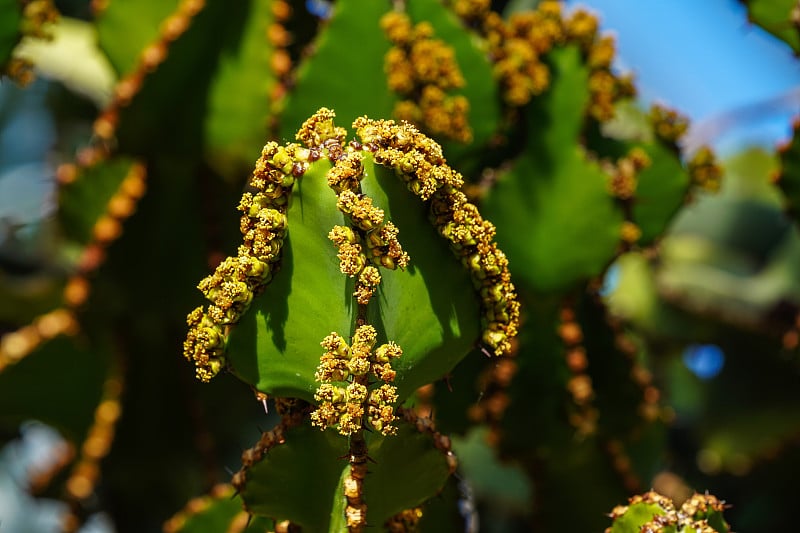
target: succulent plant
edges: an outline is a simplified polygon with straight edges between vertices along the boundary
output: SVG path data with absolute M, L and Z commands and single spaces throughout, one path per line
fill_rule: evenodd
M 55 218 L 41 230 L 47 252 L 21 273 L 0 269 L 0 435 L 9 442 L 25 420 L 42 420 L 65 439 L 50 468 L 30 474 L 31 492 L 66 502 L 61 529 L 76 532 L 94 513 L 106 511 L 119 531 L 213 532 L 298 531 L 592 531 L 728 531 L 718 499 L 691 493 L 710 489 L 731 503 L 732 522 L 767 531 L 792 517 L 787 488 L 796 462 L 798 308 L 797 242 L 797 137 L 775 157 L 720 163 L 708 147 L 685 154 L 680 145 L 689 123 L 673 109 L 639 107 L 633 80 L 613 70 L 614 43 L 591 13 L 550 1 L 504 14 L 484 0 L 336 0 L 321 19 L 298 0 L 189 0 L 93 1 L 90 22 L 57 18 L 50 2 L 10 0 L 0 24 L 0 64 L 6 77 L 32 84 L 30 67 L 47 72 L 45 54 L 66 50 L 65 33 L 93 43 L 84 56 L 67 58 L 115 79 L 109 94 L 95 75 L 73 81 L 98 103 L 97 109 L 60 87 L 52 97 L 63 121 L 84 124 L 82 134 L 61 133 Z M 690 374 L 677 354 L 699 343 L 716 343 L 729 354 L 723 376 L 704 384 Z M 774 11 L 753 0 L 752 18 L 768 27 Z M 750 483 L 759 483 L 764 497 L 750 498 Z

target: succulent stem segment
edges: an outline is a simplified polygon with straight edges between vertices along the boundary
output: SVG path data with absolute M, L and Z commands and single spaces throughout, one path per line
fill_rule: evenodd
M 363 432 L 365 419 L 371 427 L 386 436 L 396 434 L 394 405 L 398 398 L 396 387 L 391 384 L 396 374 L 390 362 L 402 355 L 402 349 L 392 341 L 375 348 L 378 332 L 366 320 L 366 308 L 381 281 L 379 268 L 393 269 L 406 267 L 410 258 L 397 240 L 398 230 L 390 221 L 385 221 L 383 210 L 373 205 L 372 199 L 362 194 L 360 184 L 363 174 L 361 145 L 355 142 L 343 148 L 344 130 L 333 125 L 334 112 L 322 108 L 304 124 L 297 136 L 314 153 L 326 154 L 334 164 L 327 176 L 328 184 L 337 195 L 337 207 L 351 224 L 332 228 L 328 236 L 337 248 L 341 274 L 357 278 L 353 296 L 358 304 L 358 326 L 349 345 L 339 333 L 333 332 L 320 343 L 325 350 L 314 377 L 320 384 L 314 396 L 319 405 L 311 415 L 312 424 L 323 430 L 334 425 L 339 433 L 350 438 L 349 473 L 342 482 L 347 504 L 344 514 L 349 531 L 362 531 L 366 526 L 367 507 L 363 499 L 363 481 L 367 471 L 367 446 Z M 383 384 L 377 387 L 371 382 L 371 375 Z
M 446 164 L 440 146 L 409 124 L 382 120 L 376 121 L 363 117 L 356 120 L 353 125 L 365 148 L 373 152 L 375 161 L 382 165 L 392 167 L 411 192 L 429 203 L 429 216 L 439 233 L 449 241 L 451 249 L 469 272 L 476 290 L 481 297 L 484 331 L 481 339 L 497 355 L 508 354 L 511 350 L 510 340 L 516 336 L 519 324 L 519 303 L 511 280 L 506 257 L 494 242 L 495 228 L 491 223 L 483 219 L 477 209 L 459 189 L 464 184 L 461 175 Z
M 310 414 L 312 424 L 323 430 L 332 427 L 349 439 L 349 470 L 342 483 L 347 502 L 345 516 L 349 531 L 362 531 L 367 524 L 362 489 L 368 458 L 365 428 L 389 436 L 397 433 L 395 404 L 399 401 L 392 362 L 403 354 L 401 347 L 391 341 L 377 346 L 378 332 L 367 320 L 367 308 L 381 281 L 381 269 L 406 268 L 410 259 L 398 240 L 399 230 L 361 189 L 365 157 L 372 157 L 377 164 L 393 168 L 412 193 L 428 204 L 430 219 L 467 270 L 482 301 L 483 341 L 497 355 L 508 355 L 519 325 L 519 303 L 510 278 L 507 259 L 494 243 L 495 227 L 481 216 L 460 190 L 463 177 L 446 165 L 440 146 L 409 124 L 359 118 L 353 125 L 362 140 L 343 144 L 347 131 L 333 124 L 334 112 L 323 107 L 303 124 L 296 137 L 305 147 L 293 143 L 283 147 L 273 143 L 266 144 L 240 203 L 242 243 L 236 256 L 227 258 L 198 286 L 212 305 L 192 311 L 187 319 L 190 329 L 183 347 L 185 356 L 196 363 L 198 377 L 206 382 L 225 366 L 225 348 L 229 331 L 247 310 L 254 296 L 270 282 L 277 268 L 287 227 L 286 211 L 295 180 L 303 175 L 310 163 L 325 157 L 333 164 L 326 177 L 347 224 L 331 227 L 328 237 L 337 248 L 340 272 L 356 280 L 353 296 L 357 304 L 356 327 L 349 342 L 335 331 L 321 341 L 324 350 L 314 376 L 318 386 L 314 396 L 317 406 Z M 246 471 L 271 445 L 281 441 L 280 427 L 263 437 L 266 441 L 243 455 L 244 468 L 234 477 L 233 485 L 244 487 Z M 429 420 L 410 420 L 411 424 L 433 432 L 435 446 L 446 453 L 451 472 L 457 465 L 447 438 L 433 431 Z

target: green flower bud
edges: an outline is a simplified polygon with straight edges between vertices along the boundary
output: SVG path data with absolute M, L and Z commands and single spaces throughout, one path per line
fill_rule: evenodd
M 213 327 L 204 327 L 201 331 L 201 336 L 204 340 L 203 344 L 204 348 L 208 349 L 212 349 L 220 346 L 224 343 L 224 338 L 221 333 L 217 328 Z
M 486 329 L 482 335 L 482 339 L 485 344 L 493 349 L 496 349 L 502 345 L 506 340 L 506 335 L 501 331 L 490 329 Z
M 380 256 L 379 264 L 385 268 L 392 270 L 396 270 L 396 264 L 394 260 L 390 256 L 386 255 Z

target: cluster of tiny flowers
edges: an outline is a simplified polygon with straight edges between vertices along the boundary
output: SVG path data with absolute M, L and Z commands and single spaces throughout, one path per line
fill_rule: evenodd
M 716 192 L 720 190 L 722 175 L 722 169 L 718 164 L 714 153 L 709 147 L 703 146 L 695 152 L 695 153 L 687 163 L 689 174 L 693 183 L 705 190 L 709 192 Z
M 629 506 L 618 506 L 613 509 L 610 516 L 614 521 L 634 512 L 631 507 L 656 505 L 660 508 L 661 514 L 655 514 L 650 521 L 640 526 L 640 531 L 694 531 L 698 533 L 715 533 L 716 529 L 708 524 L 708 519 L 713 514 L 720 515 L 726 506 L 714 496 L 696 494 L 684 503 L 680 510 L 676 510 L 672 500 L 653 491 L 641 494 L 629 498 Z M 610 533 L 612 528 L 606 528 L 606 533 Z
M 245 192 L 238 207 L 241 213 L 240 230 L 243 236 L 243 243 L 238 249 L 237 256 L 226 258 L 216 269 L 214 273 L 201 281 L 197 287 L 211 303 L 206 310 L 199 306 L 189 314 L 187 320 L 189 331 L 184 344 L 184 356 L 195 363 L 197 377 L 206 382 L 223 368 L 225 347 L 229 327 L 237 322 L 248 308 L 255 294 L 270 282 L 279 260 L 287 225 L 286 212 L 289 196 L 295 181 L 307 168 L 308 151 L 293 143 L 285 147 L 271 141 L 264 148 L 249 182 L 252 192 Z
M 585 51 L 588 57 L 588 65 L 591 69 L 588 84 L 590 95 L 589 114 L 599 121 L 605 121 L 614 117 L 614 104 L 622 98 L 635 96 L 635 89 L 630 76 L 617 76 L 611 70 L 611 66 L 615 53 L 615 45 L 614 38 L 610 36 L 605 36 L 601 38 L 592 38 Z M 594 19 L 595 28 L 596 30 L 596 19 Z
M 58 11 L 51 0 L 20 0 L 18 7 L 13 5 L 6 9 L 22 9 L 22 17 L 19 28 L 21 37 L 31 37 L 50 41 L 53 37 L 51 31 L 52 25 L 58 21 L 59 15 Z M 5 63 L 0 65 L 0 74 L 5 74 L 22 86 L 28 85 L 34 78 L 33 64 L 30 60 L 20 57 L 9 57 Z
M 513 106 L 522 106 L 529 102 L 532 97 L 545 91 L 550 84 L 550 72 L 548 66 L 541 59 L 554 45 L 563 41 L 565 37 L 560 3 L 547 1 L 540 3 L 537 10 L 514 14 L 504 26 L 493 24 L 486 29 L 495 34 L 490 40 L 497 43 L 493 50 L 495 61 L 494 70 L 495 76 L 499 78 L 504 89 L 504 95 L 506 102 Z
M 400 119 L 415 123 L 434 134 L 441 134 L 462 142 L 469 142 L 472 138 L 472 132 L 467 119 L 469 104 L 466 98 L 460 95 L 450 95 L 447 91 L 464 87 L 464 80 L 456 61 L 453 49 L 442 41 L 433 38 L 434 31 L 429 23 L 423 22 L 413 27 L 407 15 L 397 12 L 389 12 L 381 19 L 381 26 L 393 45 L 385 57 L 385 68 L 389 88 L 402 96 L 402 100 L 395 106 L 395 115 Z
M 419 524 L 423 516 L 423 507 L 415 507 L 415 508 L 404 510 L 388 519 L 384 524 L 385 530 L 391 533 L 402 533 L 420 530 L 419 529 Z
M 517 336 L 520 314 L 520 305 L 511 279 L 506 256 L 493 241 L 495 229 L 491 223 L 483 219 L 475 206 L 467 201 L 466 196 L 459 190 L 446 186 L 437 191 L 431 202 L 431 215 L 441 235 L 451 241 L 451 248 L 468 271 L 481 298 L 484 332 L 481 340 L 498 355 L 508 355 L 511 351 L 511 339 Z
M 408 124 L 397 125 L 394 121 L 372 121 L 362 116 L 353 124 L 364 145 L 373 151 L 375 161 L 383 165 L 393 167 L 411 191 L 424 200 L 430 200 L 430 216 L 441 235 L 449 240 L 453 251 L 470 273 L 474 285 L 482 300 L 484 323 L 483 341 L 498 355 L 507 354 L 511 351 L 511 339 L 516 336 L 519 324 L 519 302 L 511 280 L 506 257 L 493 241 L 495 234 L 495 226 L 482 218 L 477 209 L 459 189 L 463 182 L 462 177 L 445 163 L 440 146 Z
M 353 192 L 349 190 L 343 190 L 338 197 L 337 206 L 341 212 L 347 215 L 354 227 L 358 229 L 364 242 L 366 257 L 372 264 L 393 270 L 398 267 L 405 268 L 408 264 L 409 258 L 407 253 L 403 251 L 397 237 L 399 232 L 395 225 L 388 221 L 384 222 L 384 210 L 373 206 L 371 198 Z
M 314 148 L 319 147 L 330 141 L 335 141 L 341 144 L 344 140 L 347 134 L 345 129 L 334 125 L 333 120 L 336 114 L 331 110 L 327 108 L 321 108 L 308 119 L 305 121 L 297 133 L 296 138 L 302 142 L 309 148 Z
M 591 99 L 589 113 L 598 120 L 607 120 L 613 116 L 613 103 L 623 96 L 634 95 L 630 79 L 617 77 L 609 71 L 615 53 L 613 37 L 597 38 L 598 20 L 585 10 L 575 10 L 567 20 L 563 16 L 560 2 L 548 0 L 540 2 L 535 10 L 513 14 L 506 23 L 497 13 L 490 10 L 490 3 L 483 0 L 456 0 L 454 4 L 454 10 L 466 24 L 477 29 L 487 42 L 494 65 L 494 74 L 500 81 L 506 103 L 515 107 L 524 106 L 535 96 L 544 92 L 550 84 L 550 70 L 543 58 L 554 46 L 575 43 L 581 48 L 591 69 L 589 84 Z
M 353 125 L 365 148 L 373 152 L 375 161 L 382 165 L 393 167 L 404 181 L 410 191 L 426 202 L 441 186 L 448 185 L 458 189 L 463 186 L 463 177 L 447 165 L 440 145 L 422 133 L 414 126 L 405 122 L 397 123 L 391 120 L 371 120 L 366 117 L 359 117 Z
M 611 194 L 622 201 L 628 201 L 632 200 L 636 192 L 638 181 L 637 177 L 639 172 L 651 165 L 651 160 L 647 153 L 639 147 L 635 147 L 627 154 L 623 157 L 618 159 L 617 163 L 610 168 L 608 187 Z
M 663 141 L 669 144 L 676 145 L 688 130 L 689 124 L 686 117 L 673 110 L 657 105 L 655 105 L 650 108 L 649 117 L 653 125 L 656 136 Z
M 391 384 L 396 374 L 391 365 L 391 361 L 403 355 L 400 347 L 391 341 L 373 350 L 377 339 L 377 333 L 373 326 L 363 325 L 357 329 L 350 346 L 338 333 L 331 333 L 320 344 L 326 351 L 322 356 L 314 379 L 321 383 L 315 394 L 315 399 L 320 405 L 311 415 L 312 423 L 322 429 L 335 425 L 341 435 L 350 435 L 362 429 L 364 417 L 373 428 L 385 435 L 396 434 L 396 428 L 392 423 L 396 418 L 394 414 L 394 404 L 398 398 L 395 387 Z M 384 384 L 370 391 L 365 384 L 371 374 Z
M 327 236 L 337 246 L 341 272 L 351 277 L 358 277 L 354 294 L 359 304 L 366 305 L 380 284 L 381 277 L 377 266 L 393 270 L 398 267 L 404 268 L 408 265 L 409 257 L 402 247 L 397 237 L 399 231 L 393 223 L 385 220 L 385 211 L 373 205 L 372 198 L 358 192 L 363 174 L 362 155 L 360 151 L 352 150 L 343 153 L 335 162 L 327 176 L 328 184 L 337 194 L 337 207 L 349 220 L 351 227 L 335 226 Z
M 630 208 L 634 200 L 638 184 L 638 174 L 652 163 L 650 158 L 644 150 L 635 146 L 629 153 L 617 160 L 616 164 L 605 164 L 604 168 L 609 178 L 607 186 L 610 193 L 622 203 L 625 207 L 626 216 L 630 217 L 633 212 Z M 642 232 L 638 225 L 630 219 L 623 221 L 620 231 L 620 237 L 625 245 L 632 245 L 641 238 Z

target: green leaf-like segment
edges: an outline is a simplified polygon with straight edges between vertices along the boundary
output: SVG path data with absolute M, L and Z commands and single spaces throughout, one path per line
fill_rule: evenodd
M 750 20 L 756 23 L 770 33 L 787 43 L 796 54 L 800 54 L 800 30 L 795 19 L 795 12 L 798 3 L 794 0 L 741 0 L 747 5 Z
M 333 6 L 332 17 L 327 26 L 323 27 L 315 45 L 316 50 L 313 56 L 298 67 L 296 87 L 288 98 L 281 119 L 281 140 L 292 139 L 295 132 L 305 120 L 321 107 L 325 106 L 336 110 L 339 124 L 349 124 L 359 116 L 387 117 L 392 113 L 394 98 L 388 89 L 383 71 L 384 56 L 390 45 L 379 25 L 379 20 L 390 8 L 389 1 L 339 0 Z
M 602 124 L 594 131 L 590 128 L 587 134 L 587 147 L 601 158 L 623 158 L 634 149 L 644 150 L 650 163 L 636 173 L 636 190 L 631 200 L 630 221 L 636 224 L 642 232 L 637 244 L 642 247 L 651 244 L 664 233 L 668 224 L 685 202 L 691 182 L 689 174 L 680 161 L 680 153 L 656 136 L 652 119 L 631 100 L 622 100 L 615 105 L 615 118 Z
M 635 244 L 647 247 L 663 234 L 672 219 L 685 202 L 691 185 L 691 180 L 685 167 L 681 165 L 680 156 L 675 146 L 661 140 L 656 134 L 652 118 L 632 100 L 620 100 L 614 107 L 614 118 L 607 122 L 589 127 L 586 140 L 587 148 L 602 158 L 618 159 L 630 155 L 634 149 L 642 150 L 647 156 L 648 164 L 636 173 L 636 190 L 630 201 L 629 220 L 638 226 L 642 233 Z
M 646 151 L 650 159 L 650 165 L 637 173 L 637 187 L 632 210 L 632 220 L 642 231 L 638 244 L 647 245 L 663 234 L 669 222 L 684 203 L 690 183 L 689 175 L 681 165 L 677 155 L 658 140 L 638 146 Z
M 3 15 L 0 19 L 0 67 L 4 66 L 10 59 L 12 50 L 16 45 L 20 37 L 20 23 L 22 19 L 19 0 L 0 0 L 0 11 Z
M 255 298 L 250 310 L 233 330 L 229 342 L 229 360 L 235 374 L 261 391 L 274 395 L 296 397 L 311 401 L 318 384 L 313 380 L 322 350 L 320 341 L 333 330 L 349 336 L 354 318 L 352 283 L 340 272 L 336 249 L 327 236 L 334 225 L 344 225 L 344 217 L 336 207 L 336 195 L 327 185 L 325 174 L 331 168 L 327 159 L 313 163 L 301 179 L 296 182 L 287 214 L 288 228 L 280 269 L 266 291 Z
M 165 524 L 164 529 L 165 533 L 216 533 L 228 531 L 236 531 L 242 533 L 255 533 L 273 529 L 272 521 L 261 517 L 251 517 L 243 511 L 241 498 L 237 497 L 232 486 L 218 486 L 213 489 L 212 494 L 191 501 L 186 510 L 176 515 Z M 243 527 L 246 522 L 247 526 Z
M 136 162 L 128 158 L 116 158 L 109 160 L 103 161 L 93 166 L 83 169 L 76 180 L 60 189 L 59 216 L 63 230 L 68 238 L 80 244 L 88 244 L 92 239 L 92 231 L 98 219 L 106 213 L 109 201 L 118 191 L 124 179 L 128 176 Z
M 663 509 L 655 503 L 640 502 L 636 504 L 629 506 L 626 512 L 618 518 L 616 518 L 610 530 L 611 533 L 638 533 L 641 529 L 643 525 L 651 521 L 655 516 L 663 516 L 665 513 Z
M 786 198 L 787 209 L 794 219 L 796 224 L 800 218 L 800 133 L 800 121 L 796 121 L 794 125 L 792 141 L 781 150 L 781 174 L 778 183 Z
M 253 312 L 246 314 L 230 336 L 229 361 L 238 376 L 266 393 L 312 400 L 317 386 L 314 376 L 321 355 L 320 340 L 333 331 L 349 336 L 355 317 L 355 304 L 352 297 L 353 283 L 340 272 L 336 249 L 326 235 L 334 225 L 344 225 L 344 216 L 337 210 L 335 193 L 327 186 L 325 174 L 331 165 L 326 160 L 314 163 L 296 185 L 287 215 L 289 227 L 280 271 L 265 292 L 254 300 Z M 368 317 L 380 332 L 380 343 L 390 340 L 402 346 L 404 354 L 394 365 L 401 400 L 420 386 L 445 374 L 468 352 L 480 334 L 478 303 L 468 276 L 427 218 L 425 206 L 409 192 L 393 171 L 373 164 L 371 154 L 365 153 L 362 188 L 400 229 L 400 240 L 412 260 L 407 270 L 383 271 L 383 279 L 375 299 L 370 303 Z
M 276 82 L 274 74 L 270 71 L 270 58 L 274 51 L 274 45 L 267 40 L 267 29 L 275 22 L 272 10 L 272 2 L 252 0 L 242 3 L 246 8 L 240 23 L 227 26 L 218 62 L 216 74 L 211 81 L 208 97 L 208 106 L 204 123 L 206 149 L 210 163 L 217 171 L 228 177 L 242 175 L 259 153 L 268 129 L 267 125 L 270 108 L 269 95 Z
M 273 76 L 267 65 L 272 50 L 266 35 L 270 2 L 225 2 L 221 0 L 207 0 L 198 13 L 186 2 L 150 2 L 141 17 L 112 1 L 99 22 L 102 46 L 119 72 L 130 77 L 128 81 L 136 88 L 130 102 L 120 102 L 118 138 L 121 151 L 139 154 L 146 153 L 162 155 L 176 151 L 193 157 L 204 146 L 210 152 L 212 164 L 219 170 L 230 174 L 233 166 L 251 162 L 256 156 L 266 134 L 266 121 L 269 108 L 269 91 Z M 134 37 L 142 17 L 148 27 L 140 33 L 148 38 Z M 131 36 L 127 45 L 117 35 Z M 152 58 L 160 55 L 164 57 L 153 64 Z
M 155 41 L 159 35 L 159 26 L 176 8 L 181 0 L 145 0 L 135 2 L 113 1 L 109 3 L 97 20 L 98 39 L 101 47 L 107 55 L 113 67 L 119 75 L 126 74 L 134 69 L 141 53 L 147 45 Z
M 340 514 L 344 508 L 341 482 L 350 467 L 346 459 L 348 448 L 347 439 L 330 430 L 322 432 L 306 424 L 287 430 L 285 443 L 275 446 L 261 460 L 246 471 L 246 483 L 240 494 L 249 512 L 263 516 L 290 520 L 311 531 L 342 531 L 343 520 Z M 419 505 L 441 489 L 450 474 L 445 455 L 435 448 L 430 434 L 419 433 L 410 424 L 400 421 L 397 436 L 384 437 L 376 433 L 367 437 L 370 461 L 369 472 L 364 481 L 364 497 L 367 504 L 367 522 L 377 527 L 399 511 Z
M 418 506 L 441 490 L 449 476 L 449 469 L 445 454 L 434 446 L 431 434 L 418 432 L 415 427 L 403 421 L 398 421 L 398 435 L 385 437 L 375 433 L 367 435 L 368 455 L 376 462 L 369 465 L 369 474 L 365 477 L 364 490 L 365 500 L 368 506 L 368 523 L 379 525 L 400 511 Z
M 479 307 L 469 276 L 449 250 L 447 244 L 428 220 L 426 207 L 408 191 L 393 170 L 373 164 L 371 155 L 367 155 L 362 189 L 400 230 L 399 240 L 412 259 L 406 270 L 384 271 L 376 299 L 370 303 L 369 319 L 385 334 L 385 339 L 399 344 L 405 354 L 392 364 L 397 373 L 395 381 L 401 402 L 418 387 L 448 373 L 470 350 L 480 336 Z
M 6 368 L 0 375 L 0 426 L 12 431 L 21 423 L 27 420 L 39 420 L 57 429 L 68 439 L 74 442 L 82 442 L 93 421 L 93 413 L 101 398 L 104 379 L 109 371 L 110 347 L 106 342 L 92 350 L 83 344 L 67 337 L 59 337 L 44 344 L 36 351 L 16 364 Z
M 588 68 L 583 64 L 579 50 L 575 45 L 552 50 L 547 57 L 552 66 L 553 81 L 548 91 L 530 104 L 526 111 L 530 132 L 525 151 L 510 171 L 502 177 L 486 198 L 485 207 L 487 216 L 498 228 L 498 241 L 508 256 L 511 265 L 527 265 L 517 271 L 515 278 L 528 287 L 540 291 L 560 290 L 579 280 L 598 274 L 613 256 L 617 246 L 622 218 L 607 190 L 607 177 L 596 164 L 587 160 L 578 142 L 589 98 L 588 85 Z

